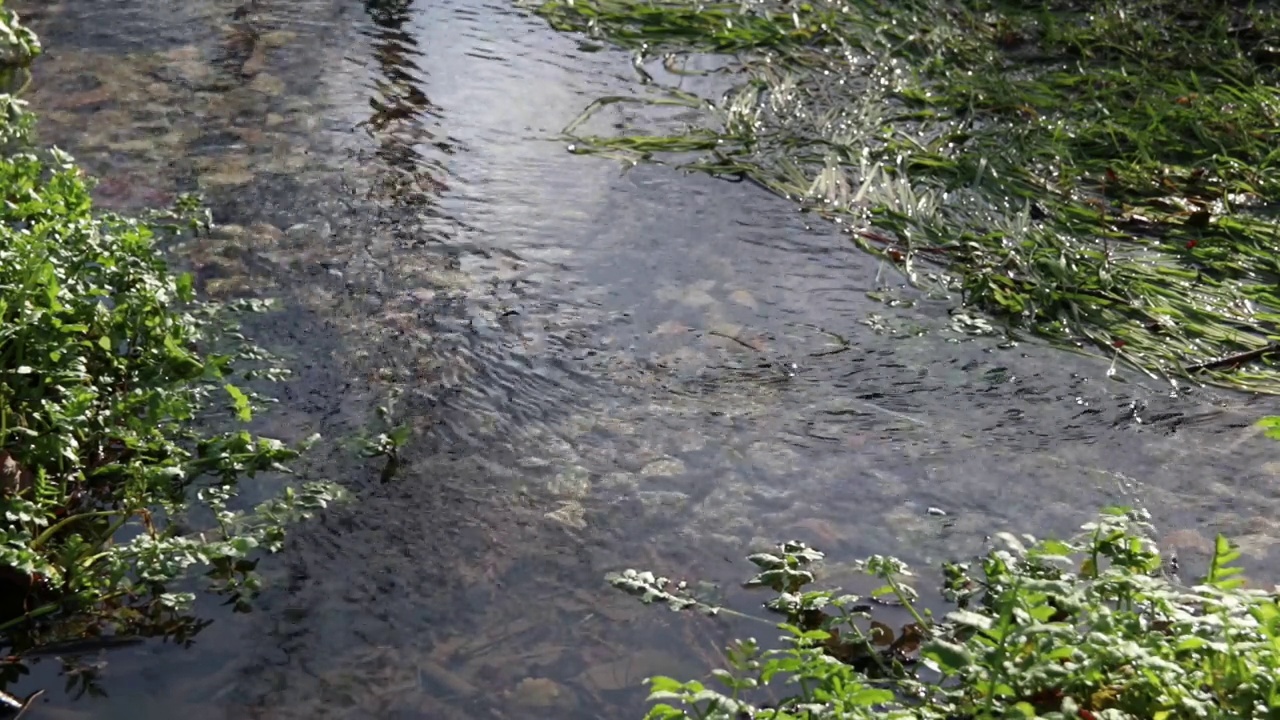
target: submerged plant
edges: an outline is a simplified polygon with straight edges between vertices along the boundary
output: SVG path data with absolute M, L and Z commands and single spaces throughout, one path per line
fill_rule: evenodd
M 387 482 L 394 478 L 401 465 L 401 449 L 407 442 L 411 434 L 411 428 L 407 423 L 395 424 L 395 405 L 400 397 L 398 389 L 390 395 L 386 403 L 377 408 L 378 424 L 382 430 L 375 435 L 363 435 L 357 438 L 360 455 L 367 458 L 385 458 L 386 460 L 380 475 L 382 481 Z
M 913 0 L 890 4 L 853 0 L 698 2 L 685 0 L 544 0 L 535 9 L 556 28 L 586 34 L 635 50 L 640 69 L 649 58 L 710 54 L 733 85 L 721 98 L 699 98 L 642 73 L 654 105 L 680 105 L 703 113 L 696 125 L 678 130 L 627 129 L 615 135 L 588 135 L 586 120 L 618 99 L 599 100 L 566 130 L 577 151 L 661 162 L 755 183 L 842 223 L 859 246 L 895 265 L 908 280 L 956 293 L 964 303 L 1003 320 L 1010 333 L 1028 332 L 1060 345 L 1100 353 L 1156 377 L 1202 381 L 1270 393 L 1280 392 L 1279 266 L 1272 204 L 1280 192 L 1277 160 L 1280 23 L 1270 7 L 1138 0 L 1098 3 L 1057 0 L 999 3 L 983 0 Z
M 1165 568 L 1144 513 L 1112 508 L 1067 542 L 1000 534 L 1000 545 L 972 564 L 944 564 L 944 596 L 955 608 L 939 619 L 921 609 L 904 564 L 878 555 L 861 562 L 862 569 L 885 584 L 865 598 L 830 590 L 815 590 L 811 564 L 822 555 L 798 543 L 783 544 L 775 553 L 751 556 L 761 571 L 748 585 L 772 589 L 774 596 L 764 607 L 782 616 L 782 646 L 767 650 L 754 640 L 738 641 L 729 654 L 729 667 L 713 670 L 715 689 L 697 681 L 652 677 L 650 720 L 769 718 L 1096 718 L 1269 717 L 1280 704 L 1280 613 L 1276 592 L 1246 589 L 1233 562 L 1240 554 L 1220 535 L 1207 576 L 1189 587 Z M 872 615 L 887 600 L 902 607 L 913 619 L 897 633 Z M 614 583 L 633 593 L 636 573 L 613 576 Z M 699 606 L 692 601 L 671 605 L 679 608 Z

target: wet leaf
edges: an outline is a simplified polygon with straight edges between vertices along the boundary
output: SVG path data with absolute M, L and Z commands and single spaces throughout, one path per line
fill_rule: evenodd
M 946 674 L 952 675 L 960 672 L 973 664 L 973 657 L 969 650 L 962 645 L 941 640 L 934 640 L 925 644 L 921 650 L 922 656 L 934 662 L 940 671 Z
M 766 587 L 779 592 L 793 592 L 801 587 L 814 581 L 812 572 L 784 567 L 779 569 L 769 570 L 757 575 L 745 584 L 746 588 Z
M 850 705 L 868 707 L 890 702 L 894 700 L 895 696 L 892 691 L 879 689 L 872 689 L 868 688 L 857 691 L 851 694 L 846 698 L 846 702 Z
M 957 624 L 977 628 L 983 630 L 989 630 L 992 626 L 992 621 L 988 616 L 975 612 L 964 610 L 959 610 L 948 613 L 946 617 L 948 620 Z
M 238 419 L 244 422 L 249 422 L 252 418 L 252 409 L 248 398 L 237 386 L 230 384 L 225 384 L 224 389 L 232 397 L 233 407 Z
M 1265 436 L 1272 439 L 1280 440 L 1280 416 L 1266 416 L 1259 419 L 1255 424 L 1264 431 Z
M 895 640 L 891 647 L 895 651 L 904 655 L 908 655 L 917 651 L 927 636 L 926 630 L 920 625 L 915 623 L 911 623 L 903 626 L 897 640 Z
M 785 561 L 779 556 L 767 553 L 756 553 L 747 557 L 748 561 L 765 570 L 780 568 L 785 566 Z
M 870 640 L 874 645 L 883 646 L 889 646 L 894 642 L 895 634 L 893 630 L 887 625 L 878 621 L 872 621 L 870 625 Z

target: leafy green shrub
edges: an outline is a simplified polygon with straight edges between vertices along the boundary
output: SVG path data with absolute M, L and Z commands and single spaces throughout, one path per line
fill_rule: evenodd
M 1182 584 L 1158 553 L 1144 513 L 1109 509 L 1069 542 L 998 535 L 1003 547 L 991 550 L 975 564 L 946 564 L 944 596 L 956 608 L 940 619 L 920 610 L 904 564 L 877 555 L 860 566 L 885 584 L 865 598 L 827 590 L 808 590 L 819 553 L 796 542 L 750 558 L 761 570 L 747 586 L 768 587 L 776 594 L 765 606 L 783 616 L 783 647 L 764 650 L 753 640 L 739 642 L 729 653 L 731 668 L 712 671 L 722 690 L 664 677 L 651 678 L 651 720 L 769 718 L 1182 718 L 1269 717 L 1280 704 L 1280 615 L 1276 592 L 1247 589 L 1231 563 L 1239 554 L 1220 536 L 1206 579 L 1192 587 Z M 612 584 L 649 602 L 715 611 L 651 574 L 628 571 L 611 577 Z M 915 619 L 897 633 L 871 617 L 874 606 L 898 604 Z
M 260 398 L 231 381 L 281 377 L 270 356 L 248 343 L 229 321 L 230 311 L 256 309 L 254 303 L 223 307 L 195 300 L 190 276 L 170 274 L 156 244 L 163 226 L 94 211 L 88 182 L 65 152 L 33 148 L 29 120 L 13 95 L 0 95 L 0 106 L 10 111 L 9 122 L 0 117 L 0 137 L 8 146 L 0 161 L 0 630 L 15 651 L 72 637 L 169 632 L 192 595 L 171 591 L 170 583 L 202 565 L 239 608 L 255 586 L 253 552 L 278 548 L 285 524 L 332 499 L 339 492 L 332 485 L 310 484 L 249 512 L 229 508 L 238 480 L 265 471 L 283 471 L 302 449 L 238 429 L 216 432 L 208 428 L 250 420 Z M 10 77 L 39 51 L 33 36 L 19 26 L 13 13 L 0 6 L 0 76 Z M 187 198 L 172 213 L 152 217 L 195 222 Z M 209 534 L 185 529 L 198 521 L 215 527 Z

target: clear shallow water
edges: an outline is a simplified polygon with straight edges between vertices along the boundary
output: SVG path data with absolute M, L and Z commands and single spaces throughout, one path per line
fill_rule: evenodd
M 47 47 L 31 97 L 45 137 L 72 151 L 99 178 L 102 204 L 128 210 L 199 188 L 223 228 L 172 250 L 209 295 L 278 297 L 281 311 L 253 322 L 253 334 L 300 369 L 266 428 L 290 439 L 318 431 L 330 438 L 305 473 L 348 483 L 356 500 L 297 530 L 285 552 L 262 563 L 268 587 L 253 613 L 230 617 L 208 602 L 214 622 L 189 650 L 155 642 L 96 655 L 104 698 L 58 694 L 57 662 L 45 661 L 14 692 L 46 682 L 51 692 L 30 717 L 639 717 L 641 679 L 650 674 L 700 675 L 739 626 L 644 608 L 604 586 L 604 572 L 635 566 L 722 584 L 732 605 L 746 609 L 756 600 L 733 589 L 748 570 L 738 559 L 758 545 L 796 536 L 829 551 L 834 566 L 871 552 L 896 553 L 917 564 L 975 552 L 990 530 L 1069 531 L 1105 502 L 1142 502 L 1190 555 L 1200 534 L 1223 530 L 1242 540 L 1256 569 L 1274 569 L 1276 449 L 1246 426 L 1276 403 L 1199 392 L 1173 397 L 1158 384 L 1107 380 L 1107 363 L 1025 344 L 1009 350 L 952 328 L 951 303 L 921 298 L 827 227 L 752 186 L 575 156 L 553 137 L 596 96 L 641 92 L 626 55 L 588 52 L 505 2 L 374 3 L 262 0 L 254 3 L 71 0 L 41 5 L 33 20 Z M 405 467 L 389 485 L 346 444 L 393 389 L 401 389 L 400 416 L 415 428 Z M 871 290 L 916 303 L 896 308 L 867 296 Z M 631 121 L 621 105 L 601 121 Z

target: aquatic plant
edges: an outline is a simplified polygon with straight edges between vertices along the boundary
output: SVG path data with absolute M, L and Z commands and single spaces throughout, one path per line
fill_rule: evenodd
M 728 654 L 729 666 L 712 671 L 714 689 L 701 682 L 652 677 L 650 720 L 768 718 L 1092 718 L 1269 717 L 1280 704 L 1280 608 L 1276 591 L 1247 589 L 1233 562 L 1240 553 L 1220 535 L 1206 577 L 1190 587 L 1178 581 L 1176 560 L 1161 558 L 1145 513 L 1111 508 L 1068 541 L 997 535 L 995 547 L 973 563 L 944 565 L 944 595 L 954 608 L 940 618 L 921 608 L 904 563 L 877 555 L 859 565 L 884 584 L 865 597 L 812 588 L 821 553 L 795 542 L 749 558 L 761 570 L 747 585 L 768 588 L 775 594 L 764 606 L 783 617 L 781 647 L 766 648 L 754 640 L 739 641 Z M 663 600 L 676 609 L 706 606 L 651 574 L 629 571 L 612 577 L 613 584 L 650 602 Z M 912 618 L 899 632 L 872 616 L 890 603 Z
M 395 423 L 395 408 L 401 392 L 397 390 L 390 394 L 385 404 L 377 407 L 378 426 L 383 430 L 374 436 L 364 432 L 356 441 L 361 456 L 367 458 L 385 458 L 386 461 L 380 474 L 381 482 L 387 482 L 393 479 L 402 461 L 401 450 L 408 441 L 412 428 L 407 423 Z
M 1280 264 L 1272 204 L 1280 191 L 1276 146 L 1280 72 L 1280 18 L 1270 6 L 1154 0 L 999 2 L 988 0 L 913 0 L 891 3 L 850 0 L 695 2 L 690 0 L 543 0 L 534 7 L 553 26 L 634 50 L 646 95 L 601 98 L 565 130 L 575 152 L 659 162 L 755 183 L 843 225 L 855 243 L 897 268 L 908 281 L 955 295 L 961 302 L 1002 320 L 1011 336 L 1032 335 L 1065 347 L 1097 353 L 1161 379 L 1204 382 L 1269 393 L 1280 392 L 1277 368 Z M 590 134 L 592 116 L 619 102 L 681 107 L 686 125 Z M 719 98 L 702 98 L 685 89 L 684 58 L 702 54 L 731 87 Z
M 308 443 L 293 447 L 242 429 L 267 399 L 251 390 L 251 382 L 284 377 L 274 357 L 249 342 L 236 326 L 237 313 L 263 309 L 261 302 L 216 305 L 196 299 L 191 276 L 170 273 L 156 244 L 171 232 L 198 232 L 205 224 L 191 198 L 183 198 L 173 211 L 151 213 L 151 223 L 94 210 L 89 182 L 68 154 L 35 145 L 31 119 L 13 95 L 0 95 L 9 116 L 0 123 L 6 151 L 0 158 L 0 470 L 0 633 L 10 653 L 0 665 L 0 682 L 14 678 L 25 650 L 159 634 L 184 640 L 204 624 L 185 613 L 193 597 L 189 583 L 174 583 L 201 569 L 239 610 L 256 587 L 256 555 L 280 547 L 285 526 L 340 495 L 336 486 L 311 482 L 252 509 L 234 506 L 238 481 L 264 472 L 283 473 Z M 39 50 L 12 12 L 0 6 L 0 46 L 7 47 L 0 74 L 24 67 Z

